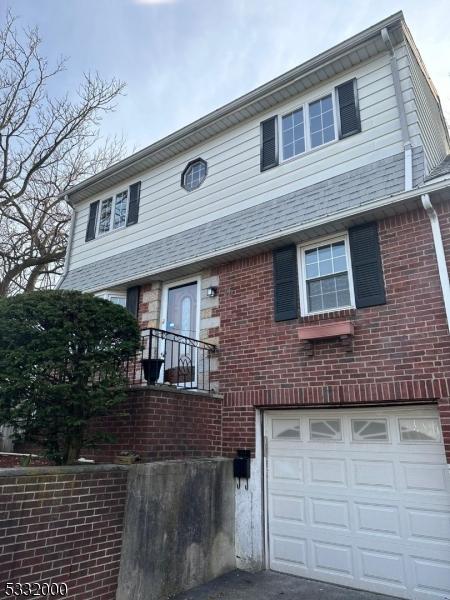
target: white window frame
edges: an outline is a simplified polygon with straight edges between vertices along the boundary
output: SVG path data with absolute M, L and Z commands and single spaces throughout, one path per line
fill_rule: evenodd
M 297 246 L 298 265 L 298 275 L 300 307 L 300 312 L 301 316 L 305 316 L 329 313 L 355 308 L 354 285 L 353 286 L 352 268 L 348 235 L 348 231 L 331 237 L 325 237 L 316 239 L 305 244 L 301 244 Z M 306 268 L 305 251 L 321 246 L 334 243 L 344 241 L 346 254 L 348 282 L 349 281 L 350 305 L 316 311 L 308 311 L 308 304 L 306 278 Z
M 343 429 L 344 427 L 342 418 L 338 417 L 328 417 L 325 415 L 322 417 L 310 417 L 308 421 L 308 441 L 311 443 L 320 443 L 324 442 L 328 444 L 329 443 L 337 443 L 341 444 L 344 442 Z M 311 435 L 311 426 L 312 422 L 326 421 L 328 420 L 335 421 L 339 421 L 340 425 L 340 439 L 325 438 L 327 437 L 313 439 Z
M 97 213 L 97 219 L 95 231 L 96 231 L 96 238 L 105 236 L 126 227 L 127 220 L 128 216 L 130 195 L 130 185 L 117 191 L 99 200 L 99 205 Z M 127 190 L 127 199 L 126 208 L 125 219 L 123 224 L 117 227 L 113 228 L 114 220 L 114 215 L 115 207 L 117 196 Z M 109 229 L 104 232 L 99 232 L 101 217 L 101 211 L 103 202 L 110 198 L 112 198 L 112 203 L 110 219 L 109 224 Z
M 105 290 L 105 291 L 94 294 L 97 297 L 111 301 L 112 298 L 115 297 L 123 299 L 126 303 L 127 296 L 126 292 L 121 291 Z
M 207 176 L 208 172 L 208 167 L 206 161 L 202 159 L 197 159 L 190 163 L 183 174 L 183 178 L 182 187 L 189 193 L 193 192 L 200 188 L 204 182 Z M 204 175 L 199 182 L 197 186 L 190 189 L 187 186 L 187 179 L 188 173 L 197 165 L 202 165 L 204 168 Z
M 322 93 L 301 104 L 294 107 L 279 115 L 278 116 L 279 144 L 280 163 L 288 162 L 299 158 L 335 143 L 339 140 L 339 131 L 337 119 L 338 117 L 337 110 L 336 91 L 335 87 L 327 92 Z M 329 95 L 331 95 L 333 110 L 334 139 L 315 147 L 311 147 L 311 142 L 309 116 L 309 105 Z M 300 109 L 303 109 L 305 141 L 305 151 L 285 159 L 284 157 L 283 142 L 283 117 L 287 116 Z
M 389 418 L 385 417 L 371 416 L 365 416 L 364 415 L 360 416 L 350 417 L 350 436 L 351 434 L 350 443 L 353 444 L 392 444 L 394 441 L 391 436 L 390 426 L 390 422 Z M 374 438 L 358 440 L 354 439 L 353 421 L 365 421 L 384 421 L 386 424 L 386 429 L 387 439 L 374 439 Z
M 399 437 L 399 442 L 402 444 L 437 444 L 442 443 L 442 428 L 438 417 L 422 417 L 406 416 L 402 416 L 397 418 L 398 433 Z M 439 438 L 435 440 L 424 440 L 410 439 L 408 440 L 402 439 L 401 424 L 401 420 L 413 420 L 415 419 L 419 419 L 422 421 L 433 421 L 437 422 Z

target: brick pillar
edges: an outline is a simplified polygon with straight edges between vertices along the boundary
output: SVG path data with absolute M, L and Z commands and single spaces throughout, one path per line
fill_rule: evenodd
M 212 269 L 203 271 L 201 275 L 200 324 L 200 340 L 206 343 L 214 344 L 218 347 L 219 341 L 218 336 L 220 323 L 219 310 L 219 297 L 220 293 L 219 286 L 219 277 Z M 219 385 L 217 378 L 219 365 L 218 364 L 218 355 L 212 355 L 209 360 L 210 366 L 209 383 L 212 389 L 217 393 Z M 208 287 L 218 287 L 217 296 L 210 298 L 207 294 Z M 199 369 L 199 374 L 201 378 L 202 365 L 200 360 Z
M 141 287 L 141 295 L 139 309 L 139 321 L 142 329 L 149 328 L 160 328 L 160 322 L 161 299 L 162 291 L 162 281 L 154 281 Z

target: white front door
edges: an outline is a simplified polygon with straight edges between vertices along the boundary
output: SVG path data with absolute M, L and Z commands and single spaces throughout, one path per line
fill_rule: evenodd
M 433 407 L 407 408 L 300 410 L 270 411 L 265 416 L 268 455 L 267 459 L 268 540 L 270 569 L 409 599 L 426 600 L 450 598 L 450 478 L 445 456 L 437 410 Z
M 164 371 L 161 375 L 164 381 L 183 386 L 195 387 L 197 359 L 197 350 L 194 344 L 185 338 L 199 339 L 199 282 L 195 279 L 166 285 L 163 290 L 161 322 L 162 328 L 172 335 L 168 335 L 164 343 L 163 353 L 165 358 Z

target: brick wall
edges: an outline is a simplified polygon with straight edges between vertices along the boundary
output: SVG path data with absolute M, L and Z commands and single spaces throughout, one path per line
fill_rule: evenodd
M 0 469 L 0 537 L 2 541 L 0 553 L 0 599 L 5 598 L 5 582 L 65 582 L 68 587 L 68 600 L 114 600 L 119 568 L 127 476 L 127 468 L 111 465 L 102 466 L 25 468 L 21 469 Z
M 140 387 L 129 391 L 128 400 L 115 408 L 112 414 L 98 421 L 93 429 L 99 432 L 107 432 L 113 434 L 115 438 L 114 443 L 102 444 L 94 450 L 86 450 L 82 454 L 100 461 L 111 461 L 120 451 L 127 450 L 137 452 L 143 460 L 159 460 L 189 457 L 211 457 L 221 455 L 222 398 L 201 393 L 155 387 Z
M 450 344 L 429 220 L 424 211 L 418 209 L 407 214 L 385 219 L 379 223 L 380 240 L 387 297 L 387 305 L 275 323 L 273 311 L 273 297 L 272 254 L 268 253 L 235 261 L 218 268 L 220 283 L 220 369 L 220 388 L 224 396 L 223 425 L 223 441 L 225 453 L 231 455 L 236 447 L 254 447 L 254 406 L 294 405 L 384 404 L 415 401 L 438 402 L 444 407 L 450 395 Z M 348 352 L 338 340 L 315 342 L 313 357 L 304 351 L 296 333 L 303 324 L 333 322 L 350 319 L 355 325 L 353 352 Z M 450 257 L 450 210 L 441 206 L 440 211 L 447 251 Z M 450 456 L 449 424 L 443 421 Z

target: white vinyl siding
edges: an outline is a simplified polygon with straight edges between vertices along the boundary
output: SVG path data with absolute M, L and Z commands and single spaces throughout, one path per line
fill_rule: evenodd
M 413 108 L 413 117 L 421 134 L 428 171 L 430 171 L 440 163 L 450 151 L 443 122 L 440 114 L 438 102 L 428 84 L 424 74 L 411 50 L 408 45 L 405 49 L 410 66 L 411 81 L 410 79 L 411 91 L 414 97 Z
M 90 263 L 183 231 L 269 200 L 401 152 L 403 148 L 389 62 L 387 55 L 378 57 L 301 95 L 301 103 L 307 103 L 329 93 L 331 88 L 353 77 L 357 79 L 362 128 L 361 134 L 337 141 L 296 157 L 262 173 L 260 171 L 260 122 L 274 114 L 281 115 L 298 108 L 300 98 L 291 100 L 238 126 L 231 127 L 219 136 L 199 145 L 194 149 L 168 161 L 139 176 L 142 182 L 139 221 L 132 229 L 125 228 L 88 244 L 84 242 L 89 202 L 107 197 L 107 192 L 82 203 L 77 209 L 78 216 L 74 236 L 71 270 Z M 181 174 L 189 161 L 200 155 L 208 162 L 208 176 L 200 188 L 193 194 L 187 194 L 180 184 Z M 123 188 L 134 182 L 136 177 L 124 182 Z

